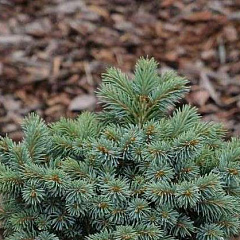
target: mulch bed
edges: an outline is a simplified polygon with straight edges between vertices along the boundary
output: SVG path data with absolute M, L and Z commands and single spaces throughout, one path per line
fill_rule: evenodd
M 0 4 L 1 11 L 0 26 L 0 131 L 1 135 L 7 134 L 16 140 L 21 139 L 20 125 L 24 116 L 34 110 L 45 118 L 48 122 L 58 119 L 62 116 L 74 117 L 79 112 L 86 109 L 94 110 L 96 101 L 93 95 L 101 80 L 100 76 L 107 66 L 113 65 L 119 67 L 126 72 L 130 72 L 139 56 L 154 56 L 160 63 L 160 72 L 173 69 L 184 75 L 191 81 L 193 91 L 186 97 L 187 102 L 199 107 L 199 112 L 203 115 L 205 120 L 212 120 L 223 123 L 232 135 L 239 135 L 240 131 L 240 24 L 240 2 L 235 0 L 164 0 L 160 1 L 150 0 L 142 1 L 138 0 L 40 0 L 36 1 L 26 0 L 2 0 Z

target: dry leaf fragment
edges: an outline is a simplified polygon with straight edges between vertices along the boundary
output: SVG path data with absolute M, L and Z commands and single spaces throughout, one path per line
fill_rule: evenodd
M 202 71 L 200 74 L 201 79 L 201 83 L 204 88 L 209 92 L 209 94 L 213 100 L 214 100 L 217 105 L 222 106 L 222 103 L 214 87 L 210 81 L 208 76 L 206 72 Z
M 80 10 L 86 9 L 86 5 L 85 5 L 84 1 L 74 0 L 72 1 L 66 1 L 61 2 L 56 6 L 46 8 L 45 13 L 46 14 L 59 13 L 68 14 L 73 13 L 80 9 L 82 9 Z
M 100 16 L 102 16 L 102 17 L 107 19 L 108 17 L 109 19 L 109 12 L 104 8 L 96 5 L 92 5 L 88 7 L 90 10 L 96 13 Z
M 203 89 L 201 90 L 192 92 L 192 94 L 191 92 L 187 98 L 188 102 L 190 102 L 192 104 L 197 105 L 201 107 L 205 105 L 207 102 L 210 96 L 208 91 L 207 91 Z
M 208 11 L 201 11 L 203 12 L 199 12 L 191 13 L 190 15 L 183 17 L 184 20 L 190 22 L 208 21 L 212 19 L 213 17 L 212 13 Z
M 5 95 L 7 96 L 2 96 L 0 99 L 0 101 L 3 105 L 6 110 L 10 112 L 18 110 L 21 106 L 21 102 L 17 100 L 14 99 L 13 96 L 9 95 Z
M 0 44 L 5 45 L 14 45 L 25 44 L 31 42 L 33 40 L 32 37 L 25 35 L 8 35 L 4 36 L 0 36 Z
M 93 95 L 89 95 L 85 94 L 87 95 L 81 95 L 74 98 L 71 102 L 69 106 L 69 110 L 72 111 L 78 111 L 89 110 L 93 110 L 95 107 L 96 103 L 96 99 Z
M 175 0 L 164 0 L 163 2 L 162 0 L 161 7 L 165 8 L 168 7 L 169 7 L 173 4 Z
M 226 38 L 229 42 L 233 42 L 237 40 L 238 40 L 238 33 L 235 27 L 233 26 L 228 26 L 224 28 L 224 34 Z

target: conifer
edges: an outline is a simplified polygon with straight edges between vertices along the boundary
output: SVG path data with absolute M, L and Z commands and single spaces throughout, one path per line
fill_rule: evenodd
M 56 123 L 46 124 L 37 114 L 30 114 L 23 123 L 24 139 L 17 144 L 7 137 L 0 139 L 0 192 L 2 196 L 1 219 L 5 232 L 6 240 L 74 240 L 78 239 L 97 240 L 220 240 L 228 239 L 239 233 L 240 159 L 240 141 L 234 138 L 229 141 L 224 140 L 225 131 L 221 125 L 203 122 L 195 107 L 185 105 L 170 112 L 189 90 L 187 80 L 173 72 L 168 72 L 162 75 L 158 74 L 158 66 L 154 59 L 140 58 L 136 65 L 133 79 L 129 79 L 127 75 L 115 68 L 110 68 L 103 76 L 102 83 L 97 93 L 104 110 L 98 114 L 84 112 L 75 120 L 63 118 Z

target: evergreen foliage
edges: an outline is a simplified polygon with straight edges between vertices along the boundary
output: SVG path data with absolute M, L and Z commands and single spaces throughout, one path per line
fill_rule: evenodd
M 118 69 L 111 68 L 103 76 L 103 82 L 97 94 L 104 108 L 101 114 L 83 113 L 76 120 L 63 119 L 47 126 L 42 119 L 33 113 L 23 123 L 24 139 L 18 144 L 7 137 L 0 140 L 0 192 L 2 196 L 1 218 L 7 240 L 73 240 L 77 239 L 100 240 L 212 240 L 225 240 L 238 233 L 240 206 L 239 202 L 240 190 L 240 142 L 237 138 L 225 143 L 223 139 L 225 133 L 221 125 L 201 122 L 196 108 L 186 105 L 169 115 L 169 110 L 181 99 L 188 90 L 186 80 L 172 71 L 160 76 L 157 71 L 157 63 L 152 59 L 141 58 L 136 64 L 135 77 L 131 80 Z

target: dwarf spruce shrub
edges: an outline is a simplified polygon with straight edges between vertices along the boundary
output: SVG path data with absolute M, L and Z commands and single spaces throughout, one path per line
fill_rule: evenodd
M 59 122 L 48 125 L 38 116 L 31 114 L 23 123 L 24 139 L 18 144 L 7 137 L 0 140 L 0 192 L 2 196 L 1 218 L 7 240 L 122 240 L 225 240 L 239 233 L 240 194 L 239 179 L 240 141 L 235 138 L 228 142 L 223 140 L 225 130 L 218 124 L 202 122 L 196 108 L 186 105 L 174 111 L 170 115 L 169 110 L 181 99 L 188 90 L 186 80 L 172 72 L 162 75 L 158 74 L 156 61 L 142 58 L 137 62 L 133 79 L 129 80 L 127 76 L 118 69 L 111 68 L 103 76 L 103 82 L 97 94 L 104 109 L 100 114 L 84 113 L 74 120 L 62 118 Z

